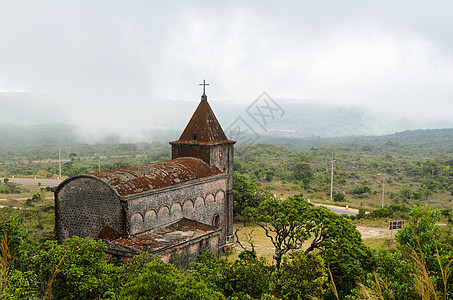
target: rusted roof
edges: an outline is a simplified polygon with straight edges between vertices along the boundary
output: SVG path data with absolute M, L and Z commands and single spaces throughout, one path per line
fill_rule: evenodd
M 199 104 L 197 108 L 182 134 L 178 140 L 170 143 L 182 143 L 205 144 L 216 144 L 228 142 L 234 142 L 229 140 L 228 140 L 216 117 L 207 100 L 202 100 Z
M 166 227 L 153 231 L 147 232 L 131 237 L 124 237 L 108 240 L 112 245 L 121 245 L 132 248 L 134 250 L 145 251 L 153 253 L 167 249 L 179 244 L 190 241 L 203 236 L 207 234 L 212 233 L 218 230 L 217 228 L 192 220 L 183 218 L 178 221 Z
M 120 195 L 124 197 L 149 191 L 164 188 L 194 180 L 205 178 L 222 174 L 222 172 L 214 166 L 211 166 L 200 159 L 189 157 L 184 157 L 166 161 L 125 168 L 87 174 L 96 177 L 105 182 Z

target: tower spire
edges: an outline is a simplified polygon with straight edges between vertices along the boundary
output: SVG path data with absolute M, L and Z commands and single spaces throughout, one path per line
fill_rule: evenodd
M 205 86 L 209 85 L 210 84 L 206 84 L 204 79 L 203 82 L 204 83 L 198 84 L 201 86 L 202 84 L 203 88 L 203 95 L 201 97 L 201 101 L 207 101 L 207 97 L 205 91 Z

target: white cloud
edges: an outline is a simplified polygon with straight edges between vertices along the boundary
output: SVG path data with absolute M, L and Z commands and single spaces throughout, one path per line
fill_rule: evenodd
M 452 3 L 447 1 L 435 1 L 427 5 L 421 1 L 385 1 L 371 4 L 360 1 L 290 2 L 283 4 L 272 1 L 214 3 L 206 1 L 182 2 L 133 1 L 128 3 L 112 1 L 84 1 L 68 2 L 46 1 L 34 2 L 5 0 L 0 2 L 0 91 L 11 90 L 53 93 L 71 101 L 68 120 L 76 122 L 91 122 L 97 126 L 114 123 L 121 116 L 129 116 L 132 123 L 136 121 L 137 110 L 150 109 L 164 99 L 198 101 L 201 91 L 198 83 L 205 78 L 211 84 L 208 93 L 209 98 L 234 102 L 253 101 L 264 89 L 274 97 L 309 98 L 335 105 L 365 105 L 394 119 L 402 118 L 435 120 L 448 118 L 448 112 L 453 110 L 453 90 L 450 86 L 453 81 L 453 36 Z

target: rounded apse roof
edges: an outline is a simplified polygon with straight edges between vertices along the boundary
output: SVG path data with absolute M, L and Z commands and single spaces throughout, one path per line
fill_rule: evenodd
M 150 191 L 168 187 L 199 179 L 206 178 L 223 174 L 217 167 L 210 165 L 199 159 L 190 157 L 184 157 L 176 159 L 160 162 L 130 167 L 80 175 L 81 176 L 95 177 L 109 185 L 120 196 L 125 197 Z M 71 180 L 71 178 L 61 183 L 57 190 L 58 190 L 67 182 Z M 74 178 L 80 177 L 76 175 Z

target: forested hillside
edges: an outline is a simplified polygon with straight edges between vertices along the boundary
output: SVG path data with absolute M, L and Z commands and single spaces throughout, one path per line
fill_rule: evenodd
M 280 144 L 238 145 L 235 149 L 234 203 L 236 240 L 235 253 L 226 253 L 219 259 L 209 253 L 202 253 L 189 269 L 184 271 L 145 254 L 136 257 L 129 262 L 108 258 L 103 251 L 106 246 L 101 242 L 88 239 L 73 238 L 58 246 L 54 240 L 54 208 L 51 189 L 39 186 L 24 186 L 7 179 L 15 177 L 57 178 L 59 171 L 59 148 L 63 177 L 170 159 L 170 146 L 162 143 L 83 144 L 2 146 L 0 150 L 0 177 L 6 177 L 0 184 L 1 206 L 0 220 L 2 277 L 1 292 L 13 299 L 39 298 L 76 299 L 129 299 L 162 297 L 166 299 L 289 299 L 303 298 L 338 299 L 371 299 L 369 295 L 382 299 L 427 299 L 452 297 L 453 277 L 448 275 L 452 268 L 453 246 L 453 171 L 452 130 L 428 130 L 424 131 L 408 131 L 389 136 L 334 139 L 279 139 Z M 406 224 L 397 234 L 393 242 L 389 239 L 364 241 L 357 226 L 388 226 L 388 220 L 405 220 Z M 359 210 L 358 216 L 347 217 L 333 213 L 324 207 L 312 205 L 309 201 L 353 207 Z M 265 256 L 258 251 L 265 239 L 271 255 Z M 333 166 L 332 202 L 330 198 L 332 162 Z M 382 203 L 383 182 L 385 188 L 383 208 Z
M 276 139 L 277 144 L 237 145 L 235 153 L 235 171 L 260 184 L 279 196 L 288 196 L 301 193 L 310 198 L 321 201 L 330 199 L 331 161 L 334 160 L 333 192 L 344 196 L 337 196 L 336 200 L 346 201 L 356 207 L 372 208 L 380 206 L 383 177 L 385 173 L 385 204 L 428 204 L 438 208 L 451 208 L 453 187 L 453 129 L 429 130 L 407 131 L 387 136 L 325 139 Z M 97 171 L 100 163 L 101 170 L 123 167 L 163 160 L 170 158 L 170 149 L 168 144 L 155 143 L 90 144 L 42 145 L 0 146 L 0 176 L 5 177 L 37 176 L 47 178 L 55 178 L 59 172 L 58 158 L 60 148 L 63 176 L 72 176 L 77 174 Z M 361 189 L 367 192 L 358 193 Z

